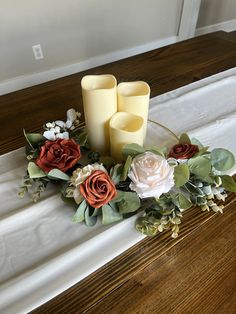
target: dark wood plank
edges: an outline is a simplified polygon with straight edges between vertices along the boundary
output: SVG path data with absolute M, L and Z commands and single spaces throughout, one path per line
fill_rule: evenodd
M 236 31 L 235 31 L 228 33 L 222 32 L 218 32 L 217 35 L 217 36 L 222 38 L 225 39 L 229 40 L 235 43 L 236 41 Z

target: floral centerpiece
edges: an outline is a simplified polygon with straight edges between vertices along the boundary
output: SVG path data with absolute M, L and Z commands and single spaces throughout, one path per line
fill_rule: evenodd
M 80 122 L 80 114 L 73 109 L 67 111 L 67 121 L 57 121 L 46 123 L 43 128 L 43 132 L 39 134 L 24 133 L 27 141 L 26 152 L 28 163 L 27 173 L 19 193 L 19 197 L 24 197 L 26 193 L 30 193 L 34 202 L 38 201 L 41 195 L 51 181 L 56 184 L 63 200 L 75 209 L 75 213 L 72 219 L 74 223 L 84 223 L 89 226 L 95 225 L 99 216 L 103 223 L 108 225 L 137 214 L 136 229 L 147 235 L 152 236 L 169 228 L 173 238 L 177 237 L 182 216 L 184 211 L 194 205 L 198 206 L 204 211 L 223 212 L 224 203 L 228 191 L 236 192 L 236 184 L 231 176 L 224 173 L 234 167 L 235 161 L 233 154 L 226 149 L 218 148 L 211 151 L 194 138 L 190 139 L 187 134 L 180 135 L 179 142 L 169 150 L 164 147 L 150 147 L 146 149 L 136 144 L 128 144 L 123 147 L 124 162 L 117 163 L 109 156 L 102 156 L 97 152 L 90 151 L 84 124 Z

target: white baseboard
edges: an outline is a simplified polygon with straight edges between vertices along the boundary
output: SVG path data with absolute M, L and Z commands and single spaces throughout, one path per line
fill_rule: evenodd
M 25 88 L 40 84 L 46 82 L 69 75 L 92 68 L 98 66 L 112 62 L 138 54 L 161 47 L 177 42 L 178 38 L 177 36 L 172 36 L 167 38 L 162 39 L 142 45 L 131 48 L 121 50 L 98 56 L 76 63 L 51 69 L 49 70 L 22 76 L 17 77 L 4 81 L 0 82 L 0 95 L 2 95 Z
M 233 19 L 228 21 L 216 24 L 207 26 L 205 27 L 197 28 L 195 34 L 197 36 L 213 32 L 222 30 L 228 32 L 236 30 L 236 19 Z

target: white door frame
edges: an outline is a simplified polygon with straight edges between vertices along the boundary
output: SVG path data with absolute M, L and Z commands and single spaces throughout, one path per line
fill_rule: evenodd
M 201 0 L 183 0 L 182 13 L 181 15 L 179 28 L 178 35 L 178 41 L 181 41 L 189 38 L 194 37 L 196 29 L 197 21 L 199 13 L 200 8 Z

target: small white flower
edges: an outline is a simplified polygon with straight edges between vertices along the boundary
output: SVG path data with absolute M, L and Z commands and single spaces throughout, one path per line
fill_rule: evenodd
M 161 156 L 155 154 L 151 152 L 146 152 L 135 157 L 132 162 L 128 175 L 132 181 L 130 185 L 130 189 L 134 191 L 138 194 L 140 198 L 144 198 L 153 197 L 159 198 L 163 193 L 167 193 L 174 185 L 174 168 L 169 165 L 166 159 Z
M 65 126 L 68 130 L 69 129 L 72 127 L 73 123 L 72 121 L 68 120 L 67 120 L 65 124 Z
M 51 122 L 53 123 L 49 122 L 47 123 L 46 124 L 46 128 L 50 129 L 55 127 L 55 122 Z
M 55 124 L 61 128 L 65 128 L 65 122 L 64 122 L 60 120 L 56 120 L 55 123 Z
M 51 130 L 44 131 L 43 136 L 49 140 L 51 141 L 55 141 L 58 138 L 65 139 L 69 139 L 69 133 L 67 132 L 59 133 L 55 132 L 58 130 L 53 129 L 49 129 Z
M 79 119 L 81 117 L 81 113 L 80 113 L 76 111 L 72 108 L 67 111 L 67 115 L 66 128 L 73 130 L 76 126 L 78 126 L 80 122 Z
M 49 140 L 51 141 L 55 141 L 56 140 L 56 136 L 54 132 L 50 130 L 46 130 L 48 131 L 44 131 L 43 136 Z
M 60 133 L 61 131 L 59 126 L 55 126 L 55 128 L 50 130 L 52 131 L 53 129 L 54 133 Z
M 65 139 L 69 139 L 69 133 L 68 132 L 64 132 L 62 133 L 58 133 L 55 135 L 57 139 L 58 138 Z
M 67 121 L 71 121 L 72 123 L 77 119 L 77 115 L 75 110 L 72 108 L 68 110 L 67 113 Z

